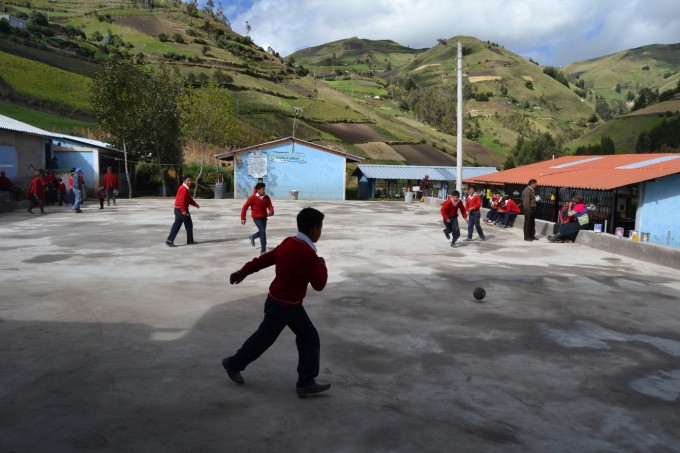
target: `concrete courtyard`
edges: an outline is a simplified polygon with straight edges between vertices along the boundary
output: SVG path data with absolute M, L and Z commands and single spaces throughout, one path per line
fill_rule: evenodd
M 327 214 L 318 251 L 329 267 L 329 284 L 320 294 L 310 288 L 304 303 L 321 336 L 321 381 L 333 384 L 331 390 L 315 398 L 299 399 L 295 393 L 297 354 L 293 334 L 286 329 L 274 346 L 243 372 L 246 383 L 240 386 L 228 380 L 220 359 L 233 353 L 259 324 L 273 269 L 266 269 L 231 287 L 227 277 L 258 253 L 246 237 L 255 230 L 251 220 L 243 227 L 239 220 L 242 200 L 198 200 L 202 207 L 192 211 L 198 245 L 183 246 L 186 236 L 182 229 L 173 249 L 163 245 L 173 220 L 172 199 L 134 199 L 100 210 L 89 200 L 80 216 L 58 207 L 48 207 L 46 216 L 19 211 L 0 215 L 0 452 L 122 451 L 237 452 L 247 451 L 410 452 L 680 451 L 680 286 L 678 270 L 581 245 L 523 241 L 521 230 L 486 227 L 487 241 L 462 242 L 453 250 L 444 237 L 437 207 L 399 202 L 315 202 L 274 200 L 276 214 L 268 223 L 269 249 L 295 231 L 295 215 L 303 206 L 313 206 Z M 477 285 L 486 288 L 487 298 L 478 303 L 471 295 Z

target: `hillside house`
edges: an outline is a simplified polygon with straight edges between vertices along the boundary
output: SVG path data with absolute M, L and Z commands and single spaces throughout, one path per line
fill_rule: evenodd
M 345 200 L 346 166 L 347 161 L 358 162 L 363 158 L 340 151 L 291 137 L 215 155 L 218 160 L 234 161 L 234 199 L 245 199 L 251 195 L 258 178 L 262 178 L 267 186 L 267 192 L 273 199 L 293 197 L 303 200 Z
M 499 188 L 519 203 L 521 193 L 531 178 L 536 179 L 539 185 L 537 192 L 541 199 L 538 204 L 537 218 L 548 221 L 555 221 L 560 207 L 576 193 L 580 193 L 593 208 L 590 213 L 591 222 L 602 226 L 604 232 L 613 233 L 619 228 L 623 228 L 625 237 L 631 230 L 649 233 L 649 242 L 680 248 L 680 230 L 677 226 L 680 222 L 680 153 L 669 154 L 659 153 L 655 154 L 623 154 L 591 156 L 567 156 L 478 177 L 465 178 L 464 182 L 492 188 Z
M 27 22 L 23 20 L 13 16 L 8 15 L 4 14 L 6 15 L 0 15 L 0 20 L 4 19 L 9 22 L 10 26 L 14 28 L 24 29 L 27 25 Z

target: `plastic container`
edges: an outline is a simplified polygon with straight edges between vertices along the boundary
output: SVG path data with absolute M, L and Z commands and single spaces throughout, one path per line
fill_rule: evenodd
M 217 199 L 224 199 L 225 197 L 225 184 L 221 182 L 219 182 L 215 184 L 214 194 L 214 198 Z
M 298 200 L 299 192 L 300 191 L 294 190 L 289 190 L 289 194 L 288 199 L 291 200 Z
M 405 192 L 405 203 L 412 203 L 414 198 L 414 192 Z

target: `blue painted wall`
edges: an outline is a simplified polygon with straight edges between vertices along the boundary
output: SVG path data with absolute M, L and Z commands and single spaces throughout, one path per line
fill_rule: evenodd
M 638 208 L 636 230 L 650 233 L 649 242 L 661 245 L 666 245 L 674 247 L 680 247 L 680 202 L 680 174 L 675 174 L 652 181 L 644 183 L 643 197 Z
M 293 151 L 291 142 L 286 142 L 255 152 L 267 155 L 266 168 L 266 174 L 263 178 L 267 188 L 267 192 L 272 199 L 287 199 L 291 190 L 298 190 L 298 200 L 345 200 L 345 175 L 346 161 L 344 157 L 296 143 Z M 257 182 L 257 177 L 249 173 L 249 166 L 253 151 L 246 151 L 235 156 L 235 198 L 244 199 L 252 195 L 254 186 Z
M 94 157 L 92 151 L 55 151 L 54 154 L 57 158 L 61 169 L 68 169 L 72 167 L 81 168 L 86 184 L 88 188 L 94 188 L 96 184 L 94 174 Z

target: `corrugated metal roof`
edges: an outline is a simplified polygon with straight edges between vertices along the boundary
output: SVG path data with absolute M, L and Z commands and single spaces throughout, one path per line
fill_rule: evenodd
M 487 184 L 525 184 L 532 178 L 537 180 L 539 185 L 555 187 L 563 187 L 602 190 L 609 190 L 673 174 L 680 173 L 680 154 L 660 153 L 656 154 L 628 154 L 597 156 L 566 156 L 495 173 L 485 176 L 465 178 L 463 182 Z
M 38 128 L 6 116 L 0 114 L 0 129 L 11 130 L 11 131 L 35 135 L 55 140 L 71 141 L 94 146 L 99 148 L 103 148 L 121 152 L 121 151 L 113 147 L 109 144 L 101 141 L 75 136 L 51 132 L 44 130 Z
M 49 132 L 30 125 L 0 114 L 0 129 L 4 129 L 12 131 L 44 136 L 51 137 L 53 134 Z
M 431 181 L 449 181 L 456 180 L 457 168 L 448 166 L 423 166 L 389 165 L 367 165 L 362 164 L 357 166 L 357 171 L 360 172 L 369 179 L 389 179 L 412 180 L 419 180 L 428 174 Z M 494 167 L 463 167 L 463 179 L 490 174 L 499 171 Z

